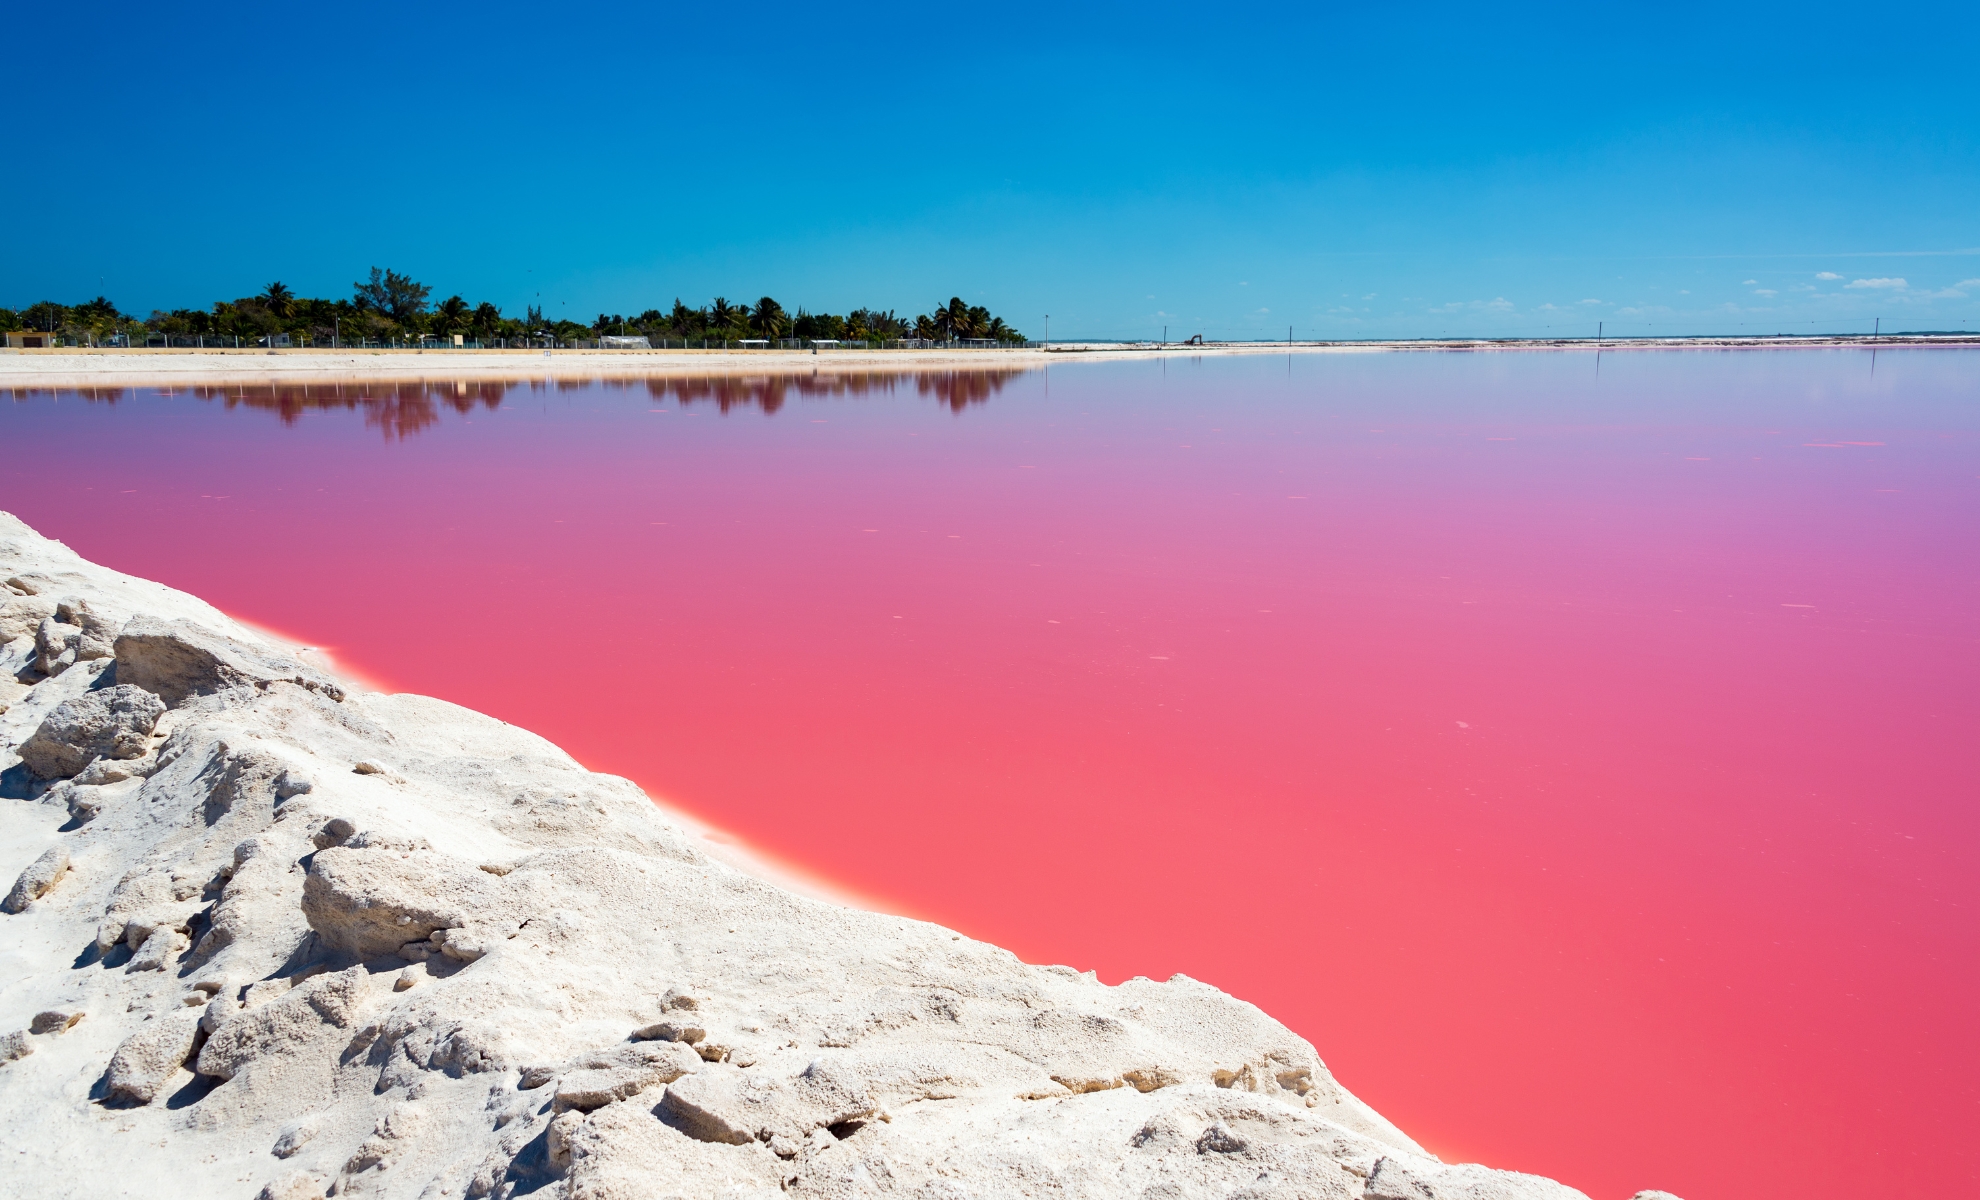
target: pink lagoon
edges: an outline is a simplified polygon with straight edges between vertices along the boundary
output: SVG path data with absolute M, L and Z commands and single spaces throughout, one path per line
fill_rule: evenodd
M 689 380 L 17 391 L 0 411 L 0 506 L 105 565 L 170 584 L 311 646 L 378 686 L 437 695 L 536 731 L 778 861 L 878 908 L 923 917 L 1110 981 L 1183 972 L 1255 1003 L 1313 1042 L 1346 1084 L 1441 1155 L 1547 1174 L 1601 1197 L 1653 1183 L 1695 1200 L 1949 1196 L 1980 1190 L 1980 1030 L 1980 357 L 1967 351 L 1336 354 L 1073 363 L 1028 371 L 786 374 Z

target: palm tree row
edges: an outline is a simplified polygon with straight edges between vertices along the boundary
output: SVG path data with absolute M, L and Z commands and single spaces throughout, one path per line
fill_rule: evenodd
M 397 272 L 372 268 L 368 279 L 356 281 L 350 299 L 302 298 L 278 280 L 255 295 L 216 302 L 208 309 L 155 310 L 144 319 L 123 313 L 104 296 L 70 307 L 46 301 L 18 310 L 0 308 L 0 330 L 40 330 L 58 334 L 73 343 L 102 342 L 121 336 L 139 342 L 148 337 L 238 339 L 248 343 L 285 336 L 295 343 L 382 343 L 458 336 L 483 343 L 543 340 L 562 344 L 607 334 L 646 336 L 652 341 L 831 340 L 861 342 L 919 340 L 933 343 L 985 339 L 1003 343 L 1023 343 L 1024 335 L 985 309 L 954 298 L 922 315 L 902 318 L 891 309 L 856 308 L 842 315 L 798 308 L 793 314 L 768 295 L 752 303 L 733 303 L 722 296 L 696 308 L 676 299 L 670 310 L 649 309 L 634 316 L 600 314 L 589 327 L 570 320 L 547 321 L 539 308 L 529 307 L 521 318 L 507 317 L 491 302 L 471 303 L 457 293 L 430 305 L 431 288 Z
M 857 308 L 843 315 L 809 312 L 801 307 L 793 315 L 773 298 L 765 296 L 753 304 L 731 302 L 719 296 L 703 307 L 691 307 L 677 298 L 669 311 L 650 309 L 635 316 L 601 313 L 591 328 L 598 334 L 620 333 L 686 341 L 796 338 L 801 340 L 890 341 L 914 339 L 935 342 L 983 338 L 1005 343 L 1023 343 L 1024 335 L 981 306 L 968 306 L 958 297 L 922 316 L 901 317 L 892 310 Z

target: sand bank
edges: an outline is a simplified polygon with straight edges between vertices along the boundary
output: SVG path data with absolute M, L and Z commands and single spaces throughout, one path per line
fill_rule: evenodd
M 952 349 L 794 351 L 788 350 L 558 350 L 96 349 L 0 350 L 0 388 L 25 388 L 331 382 L 389 379 L 515 379 L 786 374 L 802 371 L 1010 370 L 1063 362 L 1203 356 L 1412 352 L 1611 352 L 1662 350 L 1714 350 L 1883 349 L 1929 347 L 1980 348 L 1980 335 L 1894 335 L 1882 337 L 1595 339 L 1467 339 L 1307 342 L 1234 342 L 1192 346 L 1173 343 L 1054 343 L 1051 347 L 1004 350 Z

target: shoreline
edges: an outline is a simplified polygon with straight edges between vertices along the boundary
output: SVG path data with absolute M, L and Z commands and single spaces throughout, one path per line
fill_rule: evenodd
M 1980 349 L 1980 334 L 1806 337 L 1714 337 L 1595 339 L 1460 339 L 1330 342 L 1177 344 L 1064 342 L 1045 349 L 832 350 L 824 353 L 781 350 L 542 350 L 65 348 L 0 350 L 0 389 L 248 383 L 352 382 L 369 380 L 575 378 L 789 374 L 799 372 L 893 372 L 1026 369 L 1056 362 L 1250 355 L 1427 352 L 1611 352 L 1655 350 Z
M 703 853 L 740 873 L 808 899 L 876 914 L 926 920 L 909 906 L 868 894 L 761 846 L 644 783 L 638 785 L 665 820 L 680 828 Z M 295 635 L 216 608 L 225 618 L 341 685 L 348 694 L 404 695 L 408 691 L 341 658 L 333 648 L 313 644 Z M 497 717 L 507 727 L 522 728 Z
M 1301 1195 L 1489 1195 L 1507 1200 L 1589 1200 L 1584 1193 L 1540 1176 L 1440 1160 L 1338 1082 L 1312 1044 L 1256 1007 L 1182 974 L 1108 984 L 1072 966 L 1038 965 L 934 923 L 841 907 L 791 892 L 722 863 L 630 780 L 591 772 L 551 742 L 500 720 L 429 696 L 355 691 L 194 596 L 95 564 L 0 512 L 0 668 L 14 685 L 0 697 L 0 859 L 19 870 L 0 929 L 11 978 L 0 994 L 0 1121 L 36 1152 L 9 1164 L 22 1195 L 103 1195 L 140 1176 L 160 1200 L 245 1194 L 262 1178 L 261 1200 L 536 1193 L 591 1196 L 953 1195 L 957 1175 L 1001 1196 L 1046 1178 L 1092 1200 L 1216 1200 L 1255 1182 L 1264 1160 Z

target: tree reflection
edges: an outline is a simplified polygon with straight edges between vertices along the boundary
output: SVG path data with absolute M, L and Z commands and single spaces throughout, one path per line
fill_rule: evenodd
M 307 412 L 361 411 L 367 426 L 379 430 L 388 439 L 402 440 L 437 424 L 444 408 L 466 417 L 477 407 L 496 409 L 513 385 L 504 381 L 460 380 L 375 383 L 329 383 L 262 385 L 207 385 L 185 389 L 185 393 L 207 401 L 219 401 L 230 409 L 243 408 L 274 413 L 285 425 L 293 425 Z
M 911 387 L 918 396 L 935 399 L 958 414 L 972 404 L 983 404 L 1015 378 L 1027 372 L 1023 368 L 973 371 L 958 370 L 903 372 L 794 373 L 785 375 L 664 378 L 651 377 L 643 381 L 648 395 L 657 402 L 671 399 L 682 405 L 713 402 L 723 414 L 739 407 L 754 407 L 769 415 L 778 412 L 792 395 L 802 399 L 833 399 L 873 395 L 888 396 Z
M 358 412 L 388 440 L 404 440 L 437 424 L 447 409 L 465 417 L 478 408 L 497 410 L 510 393 L 522 388 L 534 393 L 571 393 L 594 387 L 629 393 L 642 388 L 652 401 L 672 400 L 681 405 L 713 404 L 723 413 L 752 408 L 773 416 L 792 398 L 816 400 L 890 396 L 910 390 L 921 399 L 933 399 L 956 413 L 987 402 L 1025 369 L 872 371 L 673 377 L 568 377 L 520 380 L 436 380 L 321 383 L 199 385 L 148 389 L 159 395 L 188 395 L 229 408 L 269 412 L 289 426 L 311 412 Z M 93 387 L 89 388 L 6 388 L 0 392 L 15 402 L 75 400 L 114 405 L 143 388 Z

